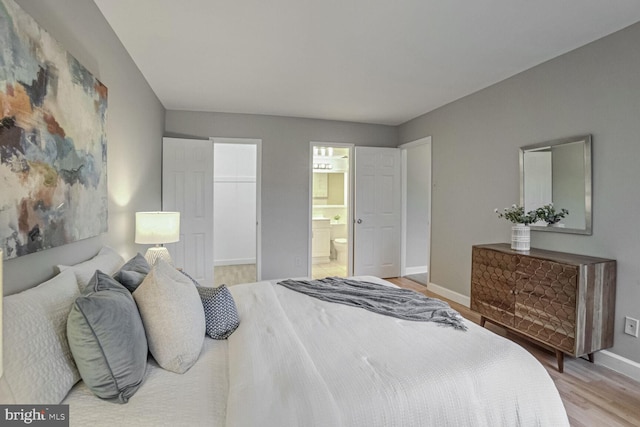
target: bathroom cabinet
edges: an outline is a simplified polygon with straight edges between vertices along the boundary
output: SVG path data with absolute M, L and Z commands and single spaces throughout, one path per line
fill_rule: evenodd
M 331 230 L 330 219 L 313 219 L 312 224 L 312 260 L 313 264 L 328 263 L 330 262 L 330 248 Z

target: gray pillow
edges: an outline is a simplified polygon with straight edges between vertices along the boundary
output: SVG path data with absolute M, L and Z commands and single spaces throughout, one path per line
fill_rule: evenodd
M 126 403 L 142 384 L 146 371 L 148 348 L 142 321 L 135 302 L 130 292 L 108 275 L 97 270 L 93 277 L 73 305 L 69 314 L 67 324 L 67 335 L 70 347 L 81 377 L 92 392 L 101 398 Z
M 150 267 L 146 259 L 139 253 L 138 254 L 121 267 L 121 268 L 113 277 L 132 293 L 134 292 L 136 288 L 140 285 L 150 270 Z
M 205 335 L 205 318 L 201 302 L 195 287 L 190 280 L 183 275 L 174 267 L 162 259 L 158 259 L 145 279 L 133 294 L 134 299 L 138 306 L 147 336 L 150 352 L 158 364 L 164 369 L 181 374 L 187 371 L 197 361 L 203 346 Z
M 239 325 L 239 319 L 235 302 L 231 294 L 224 284 L 217 288 L 199 286 L 197 289 L 199 294 L 204 308 L 205 316 L 206 332 L 212 339 L 227 339 L 236 329 Z

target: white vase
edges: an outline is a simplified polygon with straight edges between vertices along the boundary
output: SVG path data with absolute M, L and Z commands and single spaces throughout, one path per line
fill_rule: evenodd
M 527 225 L 521 224 L 517 224 L 512 227 L 511 242 L 511 249 L 518 251 L 530 251 L 530 227 Z

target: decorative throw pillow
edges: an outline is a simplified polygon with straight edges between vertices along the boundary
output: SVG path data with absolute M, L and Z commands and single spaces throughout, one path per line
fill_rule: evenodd
M 119 254 L 109 247 L 105 246 L 99 251 L 97 255 L 90 259 L 72 266 L 60 265 L 57 266 L 60 271 L 71 270 L 75 273 L 79 289 L 81 291 L 85 288 L 97 270 L 99 270 L 107 274 L 112 275 L 116 273 L 124 263 L 126 261 Z
M 214 339 L 226 339 L 235 331 L 239 324 L 239 319 L 234 299 L 225 284 L 217 288 L 207 287 L 197 287 L 204 309 L 207 335 Z
M 74 301 L 79 294 L 76 278 L 72 271 L 64 271 L 52 279 L 32 288 L 17 294 L 4 297 L 3 319 L 4 325 L 4 373 L 0 381 L 0 404 L 59 404 L 80 377 L 72 356 L 67 339 L 66 325 L 69 312 Z
M 138 286 L 133 295 L 139 309 L 147 336 L 150 352 L 161 367 L 167 370 L 178 373 L 184 373 L 197 361 L 203 345 L 205 332 L 205 320 L 201 302 L 195 287 L 190 280 L 173 267 L 163 260 L 158 260 L 142 283 Z
M 193 284 L 197 287 L 201 286 L 199 282 L 190 275 L 183 270 L 179 270 L 184 276 L 191 280 Z
M 138 254 L 121 267 L 121 268 L 113 277 L 132 293 L 142 282 L 151 269 L 146 259 L 139 253 Z
M 88 388 L 98 397 L 124 403 L 136 392 L 143 382 L 146 369 L 148 349 L 144 328 L 135 301 L 127 289 L 110 276 L 98 270 L 87 286 L 76 300 L 68 316 L 67 329 L 67 336 L 72 353 L 81 376 Z

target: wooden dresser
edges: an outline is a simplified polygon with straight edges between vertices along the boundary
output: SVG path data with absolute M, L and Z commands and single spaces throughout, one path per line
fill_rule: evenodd
M 481 326 L 487 320 L 505 327 L 554 350 L 557 356 L 559 372 L 563 371 L 564 353 L 576 357 L 587 355 L 593 362 L 593 352 L 613 346 L 615 301 L 616 261 L 586 256 L 536 249 L 525 252 L 513 251 L 508 244 L 488 244 L 472 246 L 471 309 L 481 314 Z

